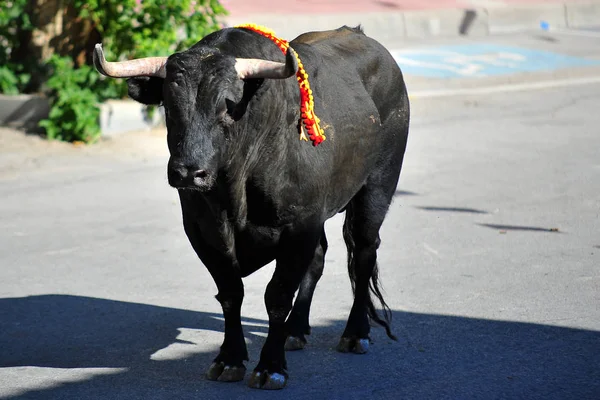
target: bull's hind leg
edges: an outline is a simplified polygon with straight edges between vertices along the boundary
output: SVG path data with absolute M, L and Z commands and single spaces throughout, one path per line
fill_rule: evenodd
M 266 289 L 265 296 L 265 302 L 269 318 L 269 332 L 261 353 L 260 360 L 248 383 L 250 387 L 265 389 L 282 389 L 286 384 L 288 378 L 284 347 L 287 335 L 285 323 L 292 306 L 293 297 L 314 257 L 315 252 L 319 244 L 323 227 L 301 233 L 284 233 L 280 240 L 274 274 Z
M 402 167 L 408 134 L 408 103 L 405 97 L 403 108 L 406 112 L 391 117 L 384 125 L 379 135 L 390 144 L 381 150 L 380 163 L 374 168 L 365 185 L 353 198 L 348 205 L 343 230 L 343 234 L 348 252 L 348 270 L 355 297 L 346 326 L 337 348 L 341 352 L 367 353 L 370 342 L 369 336 L 370 330 L 369 319 L 384 327 L 388 336 L 396 340 L 390 329 L 391 313 L 381 293 L 378 281 L 377 253 L 380 243 L 379 231 L 383 223 L 396 189 Z M 384 319 L 378 315 L 371 294 L 378 299 L 384 311 Z
M 381 294 L 378 283 L 377 252 L 380 242 L 379 231 L 388 209 L 393 192 L 379 187 L 372 189 L 365 187 L 354 197 L 347 208 L 343 231 L 348 251 L 348 268 L 355 298 L 344 332 L 336 350 L 343 352 L 366 353 L 369 347 L 370 319 L 385 327 L 389 337 L 394 338 L 389 327 L 390 312 Z M 370 291 L 377 297 L 384 309 L 385 319 L 381 319 L 378 315 L 373 302 Z
M 301 282 L 298 293 L 291 312 L 286 322 L 287 333 L 287 337 L 285 345 L 285 350 L 298 350 L 303 349 L 306 343 L 305 335 L 309 335 L 311 329 L 309 323 L 309 318 L 311 303 L 316 286 L 323 272 L 324 266 L 324 259 L 328 245 L 324 230 L 319 244 L 316 250 L 312 261 Z

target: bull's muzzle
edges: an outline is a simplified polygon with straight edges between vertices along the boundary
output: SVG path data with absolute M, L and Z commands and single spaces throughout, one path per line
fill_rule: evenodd
M 168 172 L 167 174 L 169 185 L 178 189 L 194 189 L 204 191 L 209 190 L 212 186 L 214 182 L 214 177 L 212 173 L 206 169 L 200 168 L 196 166 L 188 166 L 176 163 L 169 163 Z

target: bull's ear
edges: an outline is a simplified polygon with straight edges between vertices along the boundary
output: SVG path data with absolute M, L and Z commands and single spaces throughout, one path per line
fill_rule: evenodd
M 131 98 L 143 104 L 150 105 L 157 105 L 163 102 L 163 86 L 164 78 L 156 77 L 141 76 L 127 79 L 128 89 L 128 93 Z

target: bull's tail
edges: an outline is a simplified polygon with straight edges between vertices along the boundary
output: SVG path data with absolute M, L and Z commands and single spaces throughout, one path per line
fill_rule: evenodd
M 366 294 L 367 315 L 371 320 L 385 328 L 387 336 L 394 340 L 398 340 L 392 332 L 390 326 L 392 315 L 390 308 L 385 301 L 381 292 L 381 288 L 379 282 L 379 273 L 376 261 L 369 279 L 369 290 Z M 351 283 L 353 293 L 356 297 L 357 268 L 355 254 L 355 243 L 352 232 L 352 216 L 347 214 L 343 229 L 343 236 L 346 244 L 348 255 L 348 271 Z M 373 301 L 373 294 L 380 304 L 383 311 L 383 319 L 379 314 Z

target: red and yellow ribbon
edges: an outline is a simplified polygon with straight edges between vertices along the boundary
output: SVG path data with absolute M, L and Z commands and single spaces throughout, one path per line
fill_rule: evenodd
M 315 147 L 326 139 L 323 129 L 319 126 L 320 120 L 315 114 L 314 109 L 314 100 L 310 86 L 307 73 L 297 53 L 293 51 L 298 63 L 298 69 L 296 76 L 299 86 L 301 97 L 301 117 L 310 139 Z M 244 24 L 236 26 L 236 28 L 243 28 L 251 30 L 260 34 L 272 40 L 281 50 L 285 54 L 289 46 L 288 41 L 277 37 L 271 29 L 255 24 Z

